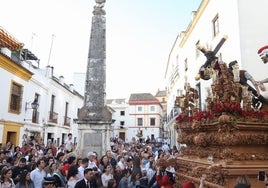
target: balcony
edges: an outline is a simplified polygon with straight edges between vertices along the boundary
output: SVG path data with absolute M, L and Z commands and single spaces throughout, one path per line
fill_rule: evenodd
M 58 113 L 54 112 L 49 112 L 49 120 L 47 121 L 57 124 L 58 122 Z
M 32 115 L 32 123 L 37 123 L 38 125 L 39 121 L 39 112 L 38 112 L 35 110 Z
M 36 124 L 39 124 L 39 112 L 36 110 L 34 110 L 32 116 L 32 118 L 26 119 L 23 120 L 25 121 L 29 121 Z
M 66 116 L 64 116 L 64 125 L 66 126 L 70 126 L 71 118 Z

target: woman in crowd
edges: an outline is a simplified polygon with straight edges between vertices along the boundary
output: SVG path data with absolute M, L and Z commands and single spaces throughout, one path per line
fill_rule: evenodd
M 75 185 L 79 179 L 77 176 L 78 172 L 78 167 L 75 165 L 74 165 L 70 166 L 70 167 L 67 174 L 67 187 L 70 188 L 74 188 L 75 186 Z
M 76 157 L 74 156 L 69 156 L 69 158 L 68 158 L 66 163 L 64 165 L 62 169 L 62 174 L 65 176 L 67 176 L 69 168 L 74 165 L 76 164 Z
M 141 172 L 144 170 L 146 170 L 146 165 L 145 167 L 146 162 L 147 162 L 145 158 L 143 157 L 140 162 L 140 168 Z
M 28 158 L 28 164 L 27 165 L 30 170 L 31 171 L 35 169 L 36 167 L 36 156 L 32 154 L 30 154 Z
M 56 180 L 56 183 L 57 187 L 65 187 L 67 182 L 66 181 L 66 180 L 61 171 L 62 171 L 63 166 L 63 162 L 62 161 L 58 161 L 56 164 L 56 169 L 52 175 Z
M 155 174 L 156 172 L 156 162 L 154 161 L 150 161 L 149 164 L 149 169 L 148 167 L 147 171 L 146 175 L 147 174 L 148 181 L 149 183 Z
M 106 165 L 105 167 L 104 165 L 104 170 L 101 176 L 101 180 L 103 187 L 103 188 L 107 188 L 108 185 L 108 181 L 111 179 L 113 179 L 112 169 L 111 165 Z
M 118 157 L 118 161 L 117 164 L 120 168 L 122 170 L 126 169 L 125 168 L 125 161 L 124 157 L 123 157 L 119 155 Z
M 131 188 L 137 188 L 135 187 L 140 186 L 141 183 L 140 182 L 141 175 L 140 174 L 137 170 L 136 172 L 133 171 L 131 175 Z
M 117 185 L 118 185 L 122 177 L 122 171 L 120 167 L 121 166 L 116 165 L 113 171 L 114 171 L 113 175 Z
M 46 160 L 46 167 L 43 169 L 45 170 L 47 175 L 49 174 L 50 176 L 53 172 L 51 169 L 51 164 L 54 163 L 55 163 L 54 158 L 52 157 L 47 157 Z
M 108 182 L 107 188 L 116 188 L 117 186 L 115 179 L 110 179 Z
M 157 183 L 159 187 L 163 187 L 162 186 L 166 188 L 172 188 L 172 183 L 170 179 L 170 178 L 165 171 L 165 169 L 160 170 L 160 167 L 157 168 L 156 179 Z M 163 173 L 163 175 L 160 174 L 160 171 L 164 172 Z
M 18 182 L 15 187 L 16 188 L 34 188 L 33 182 L 31 180 L 30 175 L 30 171 L 26 170 L 24 170 L 20 176 L 20 178 Z
M 12 159 L 12 163 L 13 165 L 17 165 L 18 164 L 20 160 L 23 156 L 21 152 L 17 152 Z
M 107 155 L 103 155 L 100 160 L 99 169 L 103 172 L 104 171 L 104 167 L 108 165 L 110 165 L 109 159 Z
M 5 167 L 4 167 L 1 172 L 0 183 L 0 187 L 3 188 L 15 188 L 15 185 L 12 178 L 11 179 L 12 175 L 12 171 L 11 168 Z
M 122 172 L 122 177 L 119 182 L 118 187 L 119 188 L 132 188 L 130 184 L 129 177 L 131 173 L 132 172 L 128 169 L 124 169 Z
M 49 171 L 47 173 L 47 177 L 51 177 L 53 174 L 57 169 L 57 164 L 54 162 L 53 162 L 49 164 Z

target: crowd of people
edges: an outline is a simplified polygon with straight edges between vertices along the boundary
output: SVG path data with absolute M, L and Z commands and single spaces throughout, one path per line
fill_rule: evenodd
M 86 156 L 77 156 L 71 147 L 65 147 L 72 145 L 67 138 L 65 143 L 56 148 L 52 142 L 47 148 L 37 143 L 31 146 L 26 144 L 22 147 L 16 147 L 9 142 L 5 146 L 1 146 L 0 151 L 0 170 L 1 174 L 0 179 L 0 188 L 56 188 L 54 187 L 63 188 L 172 188 L 175 181 L 174 174 L 176 170 L 171 166 L 166 167 L 158 166 L 157 162 L 161 159 L 167 160 L 171 158 L 179 156 L 179 150 L 175 147 L 171 148 L 166 144 L 159 144 L 155 142 L 138 140 L 129 143 L 125 143 L 121 140 L 114 140 L 113 149 L 106 151 L 105 155 L 99 156 L 95 151 L 89 151 Z M 240 177 L 238 184 L 235 188 L 243 187 L 250 188 L 250 184 L 247 177 Z M 185 182 L 181 188 L 195 188 L 195 185 L 191 182 Z M 201 177 L 199 188 L 204 188 L 205 176 Z M 67 137 L 71 140 L 71 134 Z M 265 183 L 268 182 L 266 177 Z
M 4 145 L 0 145 L 0 170 L 1 174 L 0 181 L 0 188 L 41 188 L 45 187 L 84 188 L 132 188 L 136 187 L 145 188 L 149 187 L 158 188 L 163 187 L 170 188 L 174 182 L 174 174 L 175 170 L 172 166 L 165 169 L 157 167 L 157 159 L 166 159 L 177 156 L 179 153 L 175 146 L 171 150 L 167 144 L 158 145 L 158 143 L 149 140 L 143 141 L 138 139 L 132 142 L 126 143 L 117 138 L 113 141 L 113 147 L 103 155 L 99 156 L 95 151 L 89 151 L 86 156 L 77 156 L 74 146 L 72 142 L 72 134 L 69 134 L 64 144 L 57 147 L 51 142 L 47 147 L 35 141 L 30 144 L 25 143 L 22 147 L 16 146 L 9 142 Z

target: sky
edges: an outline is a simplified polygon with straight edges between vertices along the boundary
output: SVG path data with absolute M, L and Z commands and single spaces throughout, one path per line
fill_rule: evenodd
M 119 98 L 129 98 L 131 93 L 150 93 L 155 95 L 158 89 L 162 90 L 165 89 L 165 84 L 164 75 L 170 51 L 177 35 L 182 31 L 186 29 L 191 19 L 191 12 L 198 9 L 202 0 L 106 0 L 104 8 L 106 12 L 106 99 Z M 40 59 L 40 69 L 48 65 L 53 66 L 55 75 L 64 77 L 67 84 L 73 83 L 73 73 L 86 73 L 87 60 L 93 7 L 96 0 L 10 0 L 6 1 L 2 0 L 1 4 L 0 19 L 0 26 L 10 33 L 14 37 L 21 42 Z

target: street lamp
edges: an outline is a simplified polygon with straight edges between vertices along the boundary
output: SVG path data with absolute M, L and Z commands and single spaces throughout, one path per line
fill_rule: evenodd
M 25 109 L 26 112 L 28 108 L 29 109 L 37 110 L 39 106 L 38 101 L 38 100 L 36 97 L 32 103 L 30 102 L 26 102 Z M 31 107 L 27 107 L 30 105 L 31 103 Z

